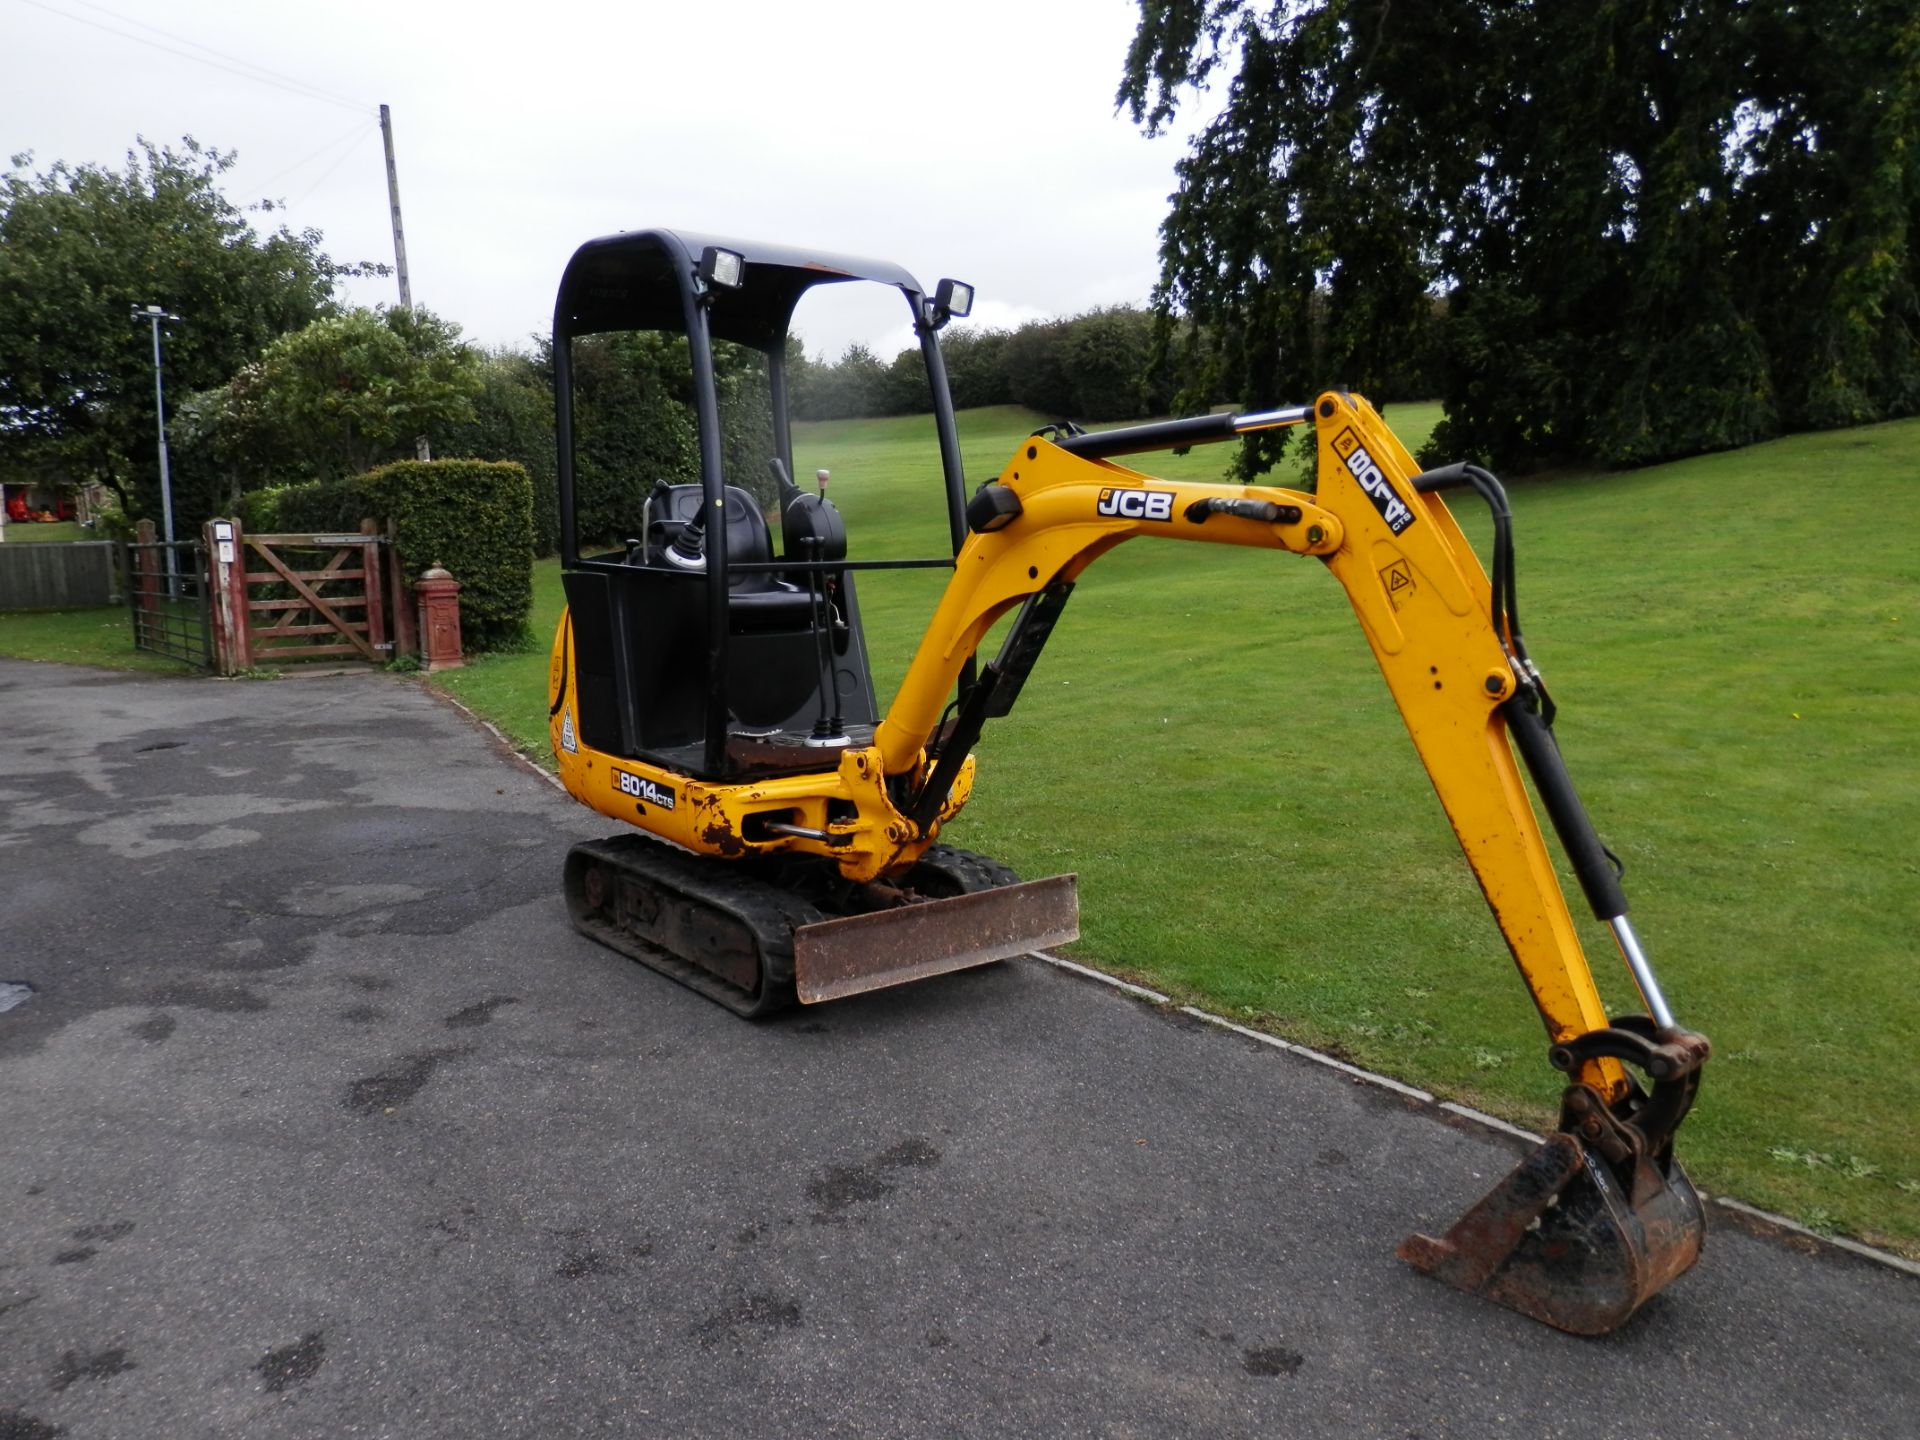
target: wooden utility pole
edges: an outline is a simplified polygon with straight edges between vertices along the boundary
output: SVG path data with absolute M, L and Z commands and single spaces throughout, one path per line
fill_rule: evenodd
M 378 109 L 382 133 L 400 302 L 402 308 L 411 310 L 413 306 L 398 187 L 390 108 L 383 102 Z M 430 447 L 425 435 L 416 438 L 416 455 L 421 461 L 431 460 Z
M 401 307 L 411 309 L 413 305 L 398 189 L 394 145 L 389 105 L 382 103 L 378 109 L 383 139 L 393 238 Z

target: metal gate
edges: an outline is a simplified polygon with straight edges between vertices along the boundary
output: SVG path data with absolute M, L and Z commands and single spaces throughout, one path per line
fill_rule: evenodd
M 171 658 L 196 669 L 207 670 L 215 666 L 206 551 L 199 541 L 156 542 L 152 523 L 142 521 L 135 540 L 122 546 L 122 563 L 135 649 Z

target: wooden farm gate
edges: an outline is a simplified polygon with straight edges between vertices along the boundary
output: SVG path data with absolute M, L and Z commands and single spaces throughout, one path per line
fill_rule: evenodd
M 257 667 L 320 659 L 348 659 L 383 665 L 395 657 L 397 639 L 404 650 L 414 649 L 412 616 L 390 539 L 379 535 L 372 521 L 363 522 L 360 533 L 246 534 L 238 521 L 216 520 L 207 524 L 206 546 L 214 575 L 216 655 L 221 673 L 231 674 Z

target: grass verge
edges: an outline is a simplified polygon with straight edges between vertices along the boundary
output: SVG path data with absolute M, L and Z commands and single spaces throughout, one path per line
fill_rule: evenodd
M 105 535 L 99 531 L 83 528 L 77 521 L 53 521 L 49 522 L 9 522 L 6 527 L 4 543 L 37 543 L 66 542 L 105 539 Z
M 0 656 L 126 670 L 178 675 L 194 673 L 184 664 L 134 649 L 129 614 L 124 605 L 70 610 L 0 612 Z

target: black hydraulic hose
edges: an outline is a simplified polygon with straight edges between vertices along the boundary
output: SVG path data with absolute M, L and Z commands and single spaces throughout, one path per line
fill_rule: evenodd
M 1490 471 L 1469 462 L 1460 462 L 1420 473 L 1411 480 L 1416 491 L 1423 494 L 1464 485 L 1473 488 L 1488 505 L 1494 525 L 1494 548 L 1490 579 L 1493 628 L 1501 644 L 1507 647 L 1522 671 L 1521 680 L 1538 679 L 1522 635 L 1517 602 L 1517 566 L 1512 533 L 1510 504 L 1503 485 Z M 1551 726 L 1555 706 L 1542 687 L 1544 722 Z
M 1529 772 L 1596 918 L 1607 923 L 1627 913 L 1627 902 L 1613 863 L 1574 787 L 1534 686 L 1527 685 L 1499 707 L 1510 734 Z
M 1465 461 L 1419 473 L 1411 479 L 1414 489 L 1423 494 L 1465 485 L 1474 489 L 1488 505 L 1494 523 L 1494 544 L 1492 598 L 1494 628 L 1503 645 L 1508 643 L 1510 633 L 1518 631 L 1517 598 L 1515 588 L 1510 506 L 1504 488 L 1496 477 L 1481 467 Z

